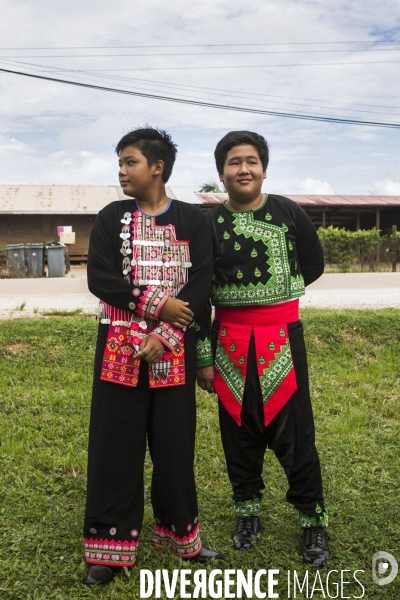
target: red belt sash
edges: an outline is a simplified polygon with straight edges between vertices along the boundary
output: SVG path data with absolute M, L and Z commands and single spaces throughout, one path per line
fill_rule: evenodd
M 215 369 L 214 389 L 226 409 L 238 425 L 241 425 L 241 412 L 245 385 L 249 343 L 253 331 L 254 336 L 258 373 L 264 406 L 264 425 L 269 424 L 297 389 L 297 384 L 292 359 L 288 334 L 288 323 L 299 321 L 299 300 L 285 303 L 263 306 L 232 308 L 216 307 L 215 318 L 220 324 L 217 342 Z

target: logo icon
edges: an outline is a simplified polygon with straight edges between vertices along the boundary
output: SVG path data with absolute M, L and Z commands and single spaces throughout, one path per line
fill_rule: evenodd
M 386 552 L 381 551 L 374 554 L 372 561 L 372 577 L 375 584 L 380 585 L 386 585 L 392 582 L 396 577 L 398 573 L 398 564 L 394 556 Z

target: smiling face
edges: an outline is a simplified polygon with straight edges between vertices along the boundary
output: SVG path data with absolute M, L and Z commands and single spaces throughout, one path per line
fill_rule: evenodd
M 223 182 L 231 200 L 241 203 L 249 203 L 260 197 L 263 181 L 266 177 L 266 172 L 264 169 L 257 150 L 255 147 L 249 144 L 240 144 L 231 148 L 228 152 L 224 163 L 223 172 L 220 176 L 220 180 Z
M 149 167 L 147 159 L 142 153 L 138 147 L 132 145 L 124 147 L 119 157 L 119 178 L 121 187 L 125 195 L 144 201 L 153 195 L 155 186 L 159 186 L 164 165 L 162 160 L 157 161 Z

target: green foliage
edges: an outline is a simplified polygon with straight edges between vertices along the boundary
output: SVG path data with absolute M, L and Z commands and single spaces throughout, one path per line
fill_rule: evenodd
M 199 189 L 199 193 L 222 193 L 226 191 L 224 185 L 222 191 L 218 183 L 216 183 L 213 179 L 212 181 L 204 183 Z
M 324 230 L 322 227 L 317 231 L 323 248 L 326 262 L 339 264 L 339 269 L 344 272 L 349 272 L 352 260 L 356 256 L 357 248 L 355 237 L 351 232 L 343 228 L 337 228 L 330 226 Z
M 259 541 L 251 552 L 234 552 L 230 538 L 234 522 L 231 494 L 220 440 L 215 396 L 199 391 L 195 470 L 198 489 L 202 542 L 225 554 L 224 565 L 188 566 L 167 552 L 159 553 L 152 546 L 153 519 L 150 502 L 151 463 L 147 457 L 145 467 L 146 504 L 137 568 L 124 571 L 108 588 L 90 589 L 81 584 L 85 571 L 82 544 L 82 523 L 85 499 L 87 439 L 90 405 L 92 366 L 97 325 L 93 320 L 79 316 L 41 319 L 18 319 L 0 322 L 0 523 L 1 600 L 76 600 L 85 599 L 138 600 L 140 569 L 163 569 L 204 568 L 209 572 L 213 569 L 279 569 L 279 598 L 287 597 L 287 570 L 295 570 L 302 581 L 307 570 L 299 554 L 300 538 L 297 515 L 285 499 L 287 484 L 285 475 L 271 451 L 266 453 L 264 471 L 263 527 Z M 365 598 L 396 600 L 400 597 L 399 580 L 381 588 L 371 582 L 371 558 L 379 550 L 390 552 L 399 559 L 399 519 L 400 491 L 398 486 L 400 418 L 399 384 L 400 320 L 398 310 L 368 311 L 330 311 L 308 310 L 303 313 L 309 359 L 310 379 L 317 433 L 317 443 L 322 465 L 326 501 L 330 512 L 329 530 L 331 553 L 327 569 L 320 571 L 324 583 L 328 570 L 337 569 L 363 570 L 358 576 L 365 588 Z M 349 584 L 344 587 L 344 597 L 362 596 L 360 587 Z M 345 572 L 345 581 L 352 580 L 352 572 Z M 310 581 L 314 581 L 315 573 L 309 568 Z M 313 597 L 322 598 L 322 592 L 316 592 Z
M 393 260 L 393 255 L 398 256 L 400 244 L 400 233 L 398 233 L 394 244 L 392 236 L 381 236 L 380 231 L 375 228 L 368 230 L 349 231 L 344 228 L 338 228 L 330 226 L 325 229 L 321 227 L 317 230 L 325 255 L 325 262 L 331 264 L 338 264 L 340 272 L 349 272 L 353 263 L 360 263 L 362 271 L 366 266 L 370 272 L 378 270 L 378 263 L 381 261 L 389 261 Z

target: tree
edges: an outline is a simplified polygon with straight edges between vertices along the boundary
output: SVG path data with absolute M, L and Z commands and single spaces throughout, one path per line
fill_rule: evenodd
M 199 193 L 225 193 L 226 191 L 224 185 L 222 191 L 218 184 L 213 180 L 209 181 L 211 182 L 207 182 L 202 185 L 199 190 Z

